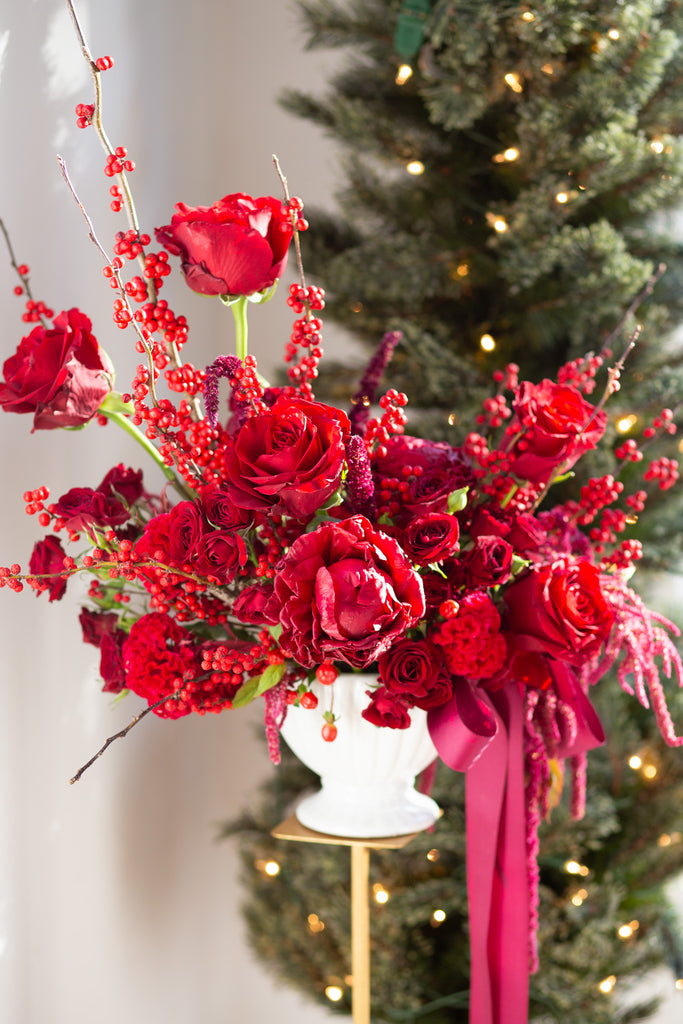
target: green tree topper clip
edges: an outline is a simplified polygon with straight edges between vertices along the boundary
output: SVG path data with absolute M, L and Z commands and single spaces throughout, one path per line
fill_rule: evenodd
M 394 49 L 399 56 L 407 60 L 412 58 L 420 49 L 424 40 L 426 19 L 431 10 L 431 0 L 405 0 L 400 9 L 394 37 Z

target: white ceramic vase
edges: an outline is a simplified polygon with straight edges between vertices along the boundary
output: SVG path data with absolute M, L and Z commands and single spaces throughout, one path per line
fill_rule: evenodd
M 406 729 L 376 727 L 360 716 L 369 701 L 367 690 L 377 685 L 376 676 L 351 673 L 339 676 L 334 684 L 334 711 L 338 733 L 335 741 L 327 742 L 322 738 L 323 712 L 329 709 L 332 687 L 314 682 L 311 688 L 320 701 L 315 710 L 290 706 L 282 730 L 282 736 L 295 755 L 321 777 L 321 787 L 318 792 L 303 798 L 295 809 L 296 817 L 302 825 L 317 832 L 352 838 L 375 838 L 401 835 L 422 830 L 435 822 L 440 812 L 435 800 L 414 790 L 415 777 L 438 756 L 428 732 L 426 711 L 411 709 L 411 726 Z

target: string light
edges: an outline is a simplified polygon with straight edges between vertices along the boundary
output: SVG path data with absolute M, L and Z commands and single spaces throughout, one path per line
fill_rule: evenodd
M 490 334 L 486 333 L 480 337 L 479 344 L 483 351 L 489 352 L 493 351 L 496 347 L 496 343 L 494 338 Z
M 491 213 L 486 213 L 486 222 L 498 232 L 502 233 L 506 231 L 508 227 L 507 223 L 503 217 L 499 215 Z
M 502 152 L 495 155 L 492 159 L 494 163 L 513 162 L 519 158 L 519 150 L 515 147 L 509 147 Z
M 550 63 L 546 63 L 541 67 L 541 71 L 546 74 L 550 76 L 554 74 L 554 66 Z
M 426 856 L 430 862 L 435 862 L 439 859 L 440 855 L 439 851 L 436 848 L 429 850 Z M 450 423 L 450 416 L 449 421 Z
M 308 915 L 307 921 L 309 930 L 313 934 L 317 934 L 321 932 L 325 929 L 325 925 L 316 914 L 313 913 Z
M 535 16 L 533 12 L 529 10 L 525 10 L 521 15 L 521 19 L 529 23 L 535 21 Z
M 579 907 L 583 904 L 588 897 L 587 889 L 584 888 L 577 890 L 571 898 L 571 901 L 574 906 Z
M 604 979 L 599 983 L 598 988 L 602 993 L 606 994 L 610 994 L 616 984 L 617 979 L 615 975 L 610 975 Z
M 362 312 L 363 308 L 363 304 L 359 302 L 355 302 L 351 307 L 351 311 L 354 313 L 358 313 Z
M 615 28 L 612 28 L 608 30 L 607 34 L 609 38 L 616 41 L 620 38 L 620 34 L 619 30 Z
M 395 80 L 395 83 L 400 86 L 404 84 L 413 74 L 413 68 L 408 64 L 402 64 L 398 69 Z
M 637 770 L 641 768 L 643 763 L 641 757 L 638 755 L 634 755 L 629 758 L 628 764 L 633 770 Z
M 336 985 L 328 985 L 325 989 L 325 994 L 328 999 L 333 1002 L 337 1002 L 341 1000 L 343 996 L 343 989 Z
M 650 143 L 650 149 L 657 154 L 661 154 L 664 150 L 664 143 L 659 139 L 653 139 Z
M 638 421 L 637 415 L 632 413 L 621 417 L 617 420 L 615 425 L 618 432 L 622 433 L 626 433 L 634 427 Z
M 406 166 L 406 171 L 410 174 L 416 176 L 420 175 L 424 173 L 425 167 L 421 161 L 417 160 L 411 160 Z
M 620 939 L 625 940 L 632 937 L 639 927 L 639 923 L 636 919 L 627 924 L 621 925 L 617 930 L 617 934 Z
M 444 910 L 439 908 L 434 910 L 432 914 L 430 922 L 433 927 L 438 927 L 446 920 L 447 916 Z
M 678 990 L 683 990 L 683 978 L 678 978 L 675 982 L 674 987 Z
M 504 80 L 510 89 L 516 93 L 520 93 L 524 90 L 519 75 L 515 72 L 510 72 L 504 75 Z
M 563 204 L 567 203 L 569 199 L 569 195 L 565 192 L 560 192 L 556 194 L 555 199 L 558 204 Z
M 381 883 L 375 883 L 373 886 L 373 890 L 375 901 L 380 904 L 386 904 L 391 896 Z
M 584 877 L 590 873 L 588 868 L 574 860 L 568 860 L 564 866 L 567 873 Z
M 642 773 L 645 778 L 650 779 L 654 779 L 657 774 L 657 770 L 656 766 L 652 764 L 648 764 L 643 767 Z
M 255 866 L 257 870 L 270 877 L 275 877 L 280 871 L 280 864 L 276 861 L 271 859 L 269 860 L 259 859 L 255 861 Z

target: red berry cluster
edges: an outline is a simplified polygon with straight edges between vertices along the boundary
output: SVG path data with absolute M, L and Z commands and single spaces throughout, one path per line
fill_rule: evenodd
M 186 317 L 182 315 L 177 316 L 165 300 L 159 300 L 154 303 L 147 303 L 135 312 L 134 319 L 151 335 L 160 332 L 165 343 L 170 346 L 174 346 L 176 352 L 180 350 L 186 342 L 189 329 Z M 155 364 L 159 370 L 165 369 L 168 364 L 169 358 L 161 349 L 155 356 Z
M 502 370 L 497 368 L 493 373 L 493 380 L 500 386 L 501 390 L 508 390 L 512 391 L 516 389 L 518 385 L 519 367 L 516 363 L 510 363 Z
M 300 392 L 309 398 L 313 397 L 310 381 L 318 377 L 318 366 L 323 354 L 321 343 L 322 321 L 311 314 L 324 309 L 324 290 L 314 286 L 303 287 L 292 283 L 286 303 L 298 314 L 305 314 L 294 322 L 290 340 L 285 349 L 285 362 L 292 364 L 288 369 L 289 379 L 298 387 Z M 304 352 L 296 363 L 299 347 Z
M 131 172 L 136 168 L 134 162 L 127 158 L 127 148 L 119 145 L 113 152 L 107 155 L 104 172 L 109 178 L 124 171 Z
M 611 358 L 612 354 L 611 350 L 606 349 L 598 355 L 593 354 L 578 358 L 565 364 L 558 372 L 557 381 L 559 385 L 572 385 L 587 395 L 592 393 L 595 388 L 595 379 L 599 370 L 604 364 L 605 360 Z
M 116 240 L 113 247 L 114 253 L 118 256 L 122 256 L 129 260 L 136 259 L 139 255 L 143 253 L 145 247 L 150 244 L 151 240 L 149 234 L 140 234 L 136 229 L 130 229 L 124 233 L 120 231 L 116 233 Z
M 254 355 L 246 355 L 242 365 L 237 367 L 228 380 L 233 393 L 234 400 L 239 403 L 251 403 L 252 407 L 246 414 L 250 416 L 266 410 L 261 400 L 264 394 L 264 389 L 258 378 L 256 370 L 257 363 Z
M 644 474 L 645 481 L 656 480 L 660 490 L 667 490 L 673 486 L 679 478 L 679 466 L 676 460 L 665 457 L 661 457 L 651 462 Z
M 402 479 L 394 477 L 379 477 L 379 487 L 376 493 L 378 501 L 378 514 L 393 517 L 401 510 L 401 504 L 397 498 L 407 496 L 410 492 L 412 483 L 423 473 L 423 467 L 418 465 L 414 466 L 407 464 L 402 467 Z
M 482 404 L 482 412 L 475 417 L 476 424 L 482 427 L 487 426 L 493 429 L 500 427 L 505 421 L 511 417 L 511 411 L 508 406 L 504 395 L 500 394 L 486 398 Z
M 78 128 L 85 128 L 91 125 L 94 112 L 94 104 L 88 104 L 80 103 L 75 107 L 75 111 L 77 118 L 76 123 Z
M 303 218 L 302 213 L 304 204 L 300 197 L 291 197 L 286 205 L 290 212 L 292 224 L 296 231 L 301 232 L 305 232 L 309 226 L 308 221 Z M 282 230 L 287 230 L 284 226 Z
M 404 409 L 408 402 L 407 395 L 392 388 L 387 391 L 380 399 L 378 404 L 383 411 L 381 417 L 373 417 L 367 423 L 364 440 L 369 451 L 373 446 L 378 445 L 377 454 L 382 455 L 386 453 L 383 447 L 392 435 L 403 433 L 407 419 Z
M 45 303 L 41 301 L 26 300 L 25 311 L 22 315 L 22 321 L 30 323 L 40 322 L 43 318 L 51 320 L 54 316 L 54 310 L 47 307 Z
M 142 275 L 150 282 L 157 291 L 160 290 L 163 284 L 163 278 L 167 276 L 171 273 L 171 268 L 168 261 L 168 253 L 163 250 L 157 253 L 148 253 L 145 257 L 145 268 Z
M 587 525 L 594 521 L 600 510 L 615 502 L 623 491 L 624 487 L 623 483 L 615 479 L 610 473 L 602 477 L 590 479 L 588 483 L 581 488 L 579 503 L 580 512 L 576 517 L 576 522 L 580 525 Z

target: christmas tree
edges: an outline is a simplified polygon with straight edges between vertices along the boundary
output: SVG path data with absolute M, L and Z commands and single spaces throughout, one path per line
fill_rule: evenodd
M 681 315 L 681 251 L 661 211 L 681 206 L 683 77 L 680 70 L 683 11 L 678 3 L 641 0 L 630 4 L 593 0 L 528 3 L 467 1 L 313 0 L 300 6 L 311 46 L 345 47 L 348 59 L 323 99 L 291 92 L 283 99 L 289 110 L 320 125 L 342 144 L 345 181 L 338 215 L 308 210 L 316 230 L 306 237 L 305 260 L 327 289 L 327 315 L 373 347 L 387 328 L 403 332 L 386 380 L 407 392 L 429 419 L 432 435 L 457 443 L 466 432 L 494 369 L 514 360 L 531 379 L 552 376 L 560 363 L 609 344 L 620 352 L 637 321 L 642 327 L 636 355 L 629 361 L 631 403 L 620 410 L 612 429 L 638 434 L 649 406 L 656 411 L 680 390 L 682 353 L 672 333 Z M 540 970 L 532 980 L 531 1019 L 579 1024 L 641 1019 L 651 1008 L 617 1009 L 611 991 L 667 957 L 680 979 L 683 968 L 662 885 L 683 867 L 679 811 L 683 780 L 683 757 L 664 748 L 634 698 L 613 697 L 598 709 L 611 741 L 590 757 L 587 817 L 571 824 L 563 801 L 543 827 L 541 846 Z M 374 884 L 390 898 L 375 907 L 373 922 L 373 1020 L 466 1022 L 468 977 L 462 778 L 440 767 L 432 791 L 446 813 L 433 835 L 425 834 L 400 853 L 373 855 Z M 240 832 L 249 897 L 246 910 L 255 948 L 286 980 L 324 998 L 330 986 L 343 992 L 339 1005 L 348 1011 L 348 863 L 344 850 L 274 842 L 268 835 L 310 776 L 289 760 L 264 796 L 264 807 L 226 830 Z M 659 508 L 647 544 L 659 539 L 669 565 L 680 539 L 680 504 L 669 495 Z M 354 392 L 355 377 L 336 366 L 324 382 L 337 400 Z M 264 867 L 272 861 L 281 867 L 274 877 Z

